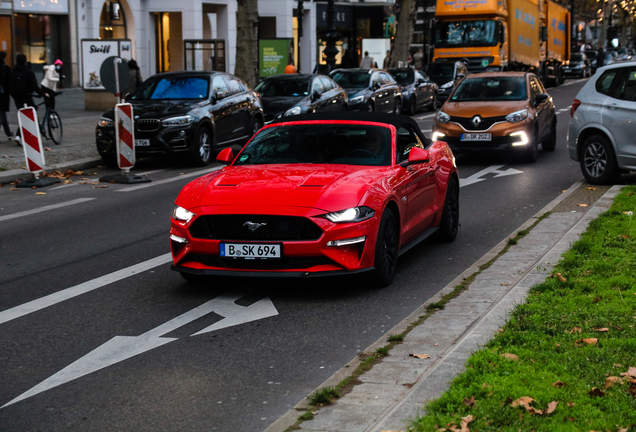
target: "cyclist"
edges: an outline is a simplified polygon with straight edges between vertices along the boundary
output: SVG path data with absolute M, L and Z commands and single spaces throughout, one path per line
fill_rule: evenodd
M 50 97 L 46 99 L 46 106 L 52 109 L 55 109 L 55 94 L 58 83 L 60 79 L 60 74 L 63 63 L 60 59 L 57 59 L 53 65 L 47 65 L 43 67 L 45 74 L 44 78 L 41 82 L 41 87 L 44 92 L 48 93 Z
M 18 110 L 24 107 L 25 104 L 32 107 L 37 108 L 33 100 L 32 94 L 35 93 L 43 97 L 49 97 L 48 93 L 45 93 L 38 85 L 34 72 L 27 66 L 26 62 L 27 58 L 23 53 L 16 56 L 16 65 L 13 69 L 10 76 L 11 95 Z M 22 145 L 20 135 L 19 129 L 14 138 L 18 146 Z

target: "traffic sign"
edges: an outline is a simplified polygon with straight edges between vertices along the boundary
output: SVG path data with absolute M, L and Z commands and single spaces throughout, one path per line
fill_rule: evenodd
M 108 91 L 115 94 L 117 97 L 128 88 L 130 79 L 130 70 L 125 60 L 117 56 L 110 56 L 103 61 L 100 68 L 101 85 Z

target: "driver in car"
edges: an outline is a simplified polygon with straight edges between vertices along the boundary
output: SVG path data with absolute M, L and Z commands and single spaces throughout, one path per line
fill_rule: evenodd
M 373 128 L 371 128 L 366 131 L 365 136 L 365 147 L 367 151 L 371 152 L 374 156 L 378 158 L 382 158 L 381 150 L 383 146 L 384 137 L 382 136 L 381 132 Z

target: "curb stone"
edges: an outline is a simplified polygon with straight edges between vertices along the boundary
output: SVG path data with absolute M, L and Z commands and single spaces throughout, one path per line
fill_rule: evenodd
M 60 170 L 58 171 L 77 170 L 93 168 L 101 164 L 102 162 L 101 158 L 84 158 L 69 162 L 65 162 L 45 167 L 43 171 Z M 20 180 L 29 179 L 33 176 L 30 172 L 23 169 L 13 169 L 15 170 L 0 171 L 0 185 L 13 183 L 13 181 Z
M 506 322 L 508 313 L 519 303 L 523 302 L 530 287 L 542 282 L 562 255 L 586 228 L 588 224 L 611 205 L 622 186 L 614 186 L 593 205 L 582 211 L 555 213 L 544 219 L 487 269 L 480 273 L 465 291 L 409 333 L 401 344 L 396 345 L 383 360 L 359 378 L 362 383 L 332 405 L 321 408 L 313 420 L 302 422 L 299 429 L 310 432 L 344 432 L 402 430 L 416 417 L 423 414 L 424 403 L 441 395 L 448 387 L 454 376 L 463 371 L 465 362 L 471 353 L 490 340 L 493 334 Z M 449 284 L 370 346 L 363 352 L 372 352 L 387 344 L 387 334 L 400 334 L 420 316 L 426 314 L 426 305 L 439 301 L 465 279 L 479 271 L 479 267 L 495 258 L 508 244 L 508 238 L 533 225 L 540 216 L 553 210 L 582 188 L 583 182 L 577 182 L 513 232 Z M 306 398 L 267 428 L 264 432 L 281 432 L 294 425 L 302 412 L 307 410 L 310 405 Z M 361 362 L 357 356 L 318 387 L 334 386 L 350 375 Z M 431 355 L 431 360 L 418 360 L 408 357 L 409 352 L 425 352 Z

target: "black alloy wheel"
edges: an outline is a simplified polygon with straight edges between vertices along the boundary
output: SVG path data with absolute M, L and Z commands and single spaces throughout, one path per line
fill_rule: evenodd
M 373 280 L 379 287 L 386 287 L 392 283 L 396 275 L 398 251 L 399 235 L 398 227 L 395 215 L 391 210 L 387 208 L 382 217 L 379 228 L 376 243 L 374 265 Z
M 457 235 L 459 226 L 459 185 L 457 180 L 455 177 L 451 177 L 447 186 L 446 195 L 439 228 L 433 235 L 433 239 L 442 242 L 450 242 L 454 241 Z
M 252 121 L 251 130 L 252 136 L 256 134 L 262 127 L 263 126 L 262 122 L 259 117 L 255 117 Z
M 430 111 L 437 111 L 439 108 L 439 101 L 437 95 L 434 95 L 434 98 L 429 108 Z
M 47 124 L 48 134 L 52 141 L 57 145 L 61 144 L 63 137 L 62 121 L 57 112 L 52 110 L 49 115 Z
M 542 150 L 545 152 L 552 152 L 555 150 L 557 141 L 556 132 L 556 119 L 553 119 L 551 123 L 550 129 L 550 133 L 548 139 L 544 142 L 542 144 Z
M 401 99 L 397 98 L 395 98 L 394 101 L 394 114 L 401 114 Z
M 620 177 L 620 173 L 612 145 L 603 135 L 593 135 L 585 140 L 581 150 L 580 164 L 584 176 L 589 183 L 601 185 L 614 183 Z
M 205 126 L 201 126 L 198 130 L 195 137 L 193 144 L 191 159 L 192 163 L 196 166 L 205 166 L 209 163 L 211 154 L 211 133 L 209 129 Z

